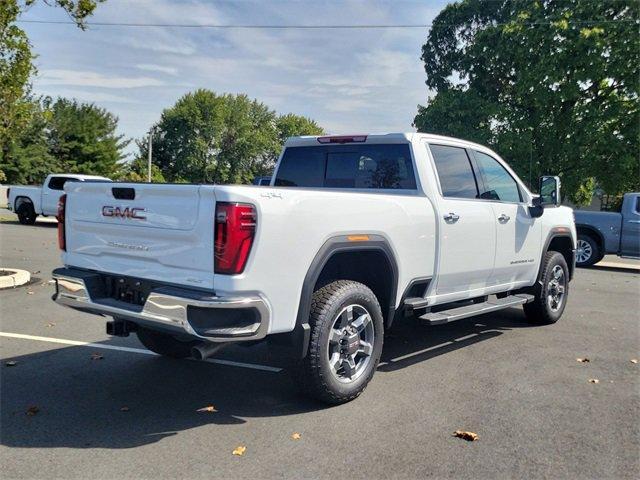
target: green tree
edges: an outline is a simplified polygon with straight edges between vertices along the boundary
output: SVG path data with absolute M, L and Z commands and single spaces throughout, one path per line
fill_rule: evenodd
M 49 173 L 61 170 L 60 165 L 56 158 L 52 156 L 49 150 L 49 137 L 51 114 L 48 98 L 31 100 L 27 103 L 30 109 L 28 122 L 13 139 L 8 146 L 8 153 L 0 163 L 0 167 L 6 175 L 6 182 L 14 184 L 40 184 Z
M 148 160 L 145 158 L 137 158 L 132 161 L 121 164 L 118 172 L 114 178 L 120 181 L 135 182 L 148 182 Z M 151 181 L 154 183 L 164 183 L 166 181 L 160 169 L 156 164 L 152 164 L 151 169 Z
M 173 107 L 164 110 L 159 121 L 153 128 L 153 160 L 167 180 L 174 182 L 186 181 L 196 183 L 249 183 L 255 176 L 266 175 L 271 171 L 282 144 L 282 138 L 291 134 L 318 133 L 322 131 L 312 120 L 292 115 L 277 117 L 275 112 L 261 102 L 249 99 L 246 95 L 217 94 L 209 90 L 199 89 L 180 98 Z M 146 158 L 148 137 L 138 142 L 141 159 Z
M 113 114 L 92 104 L 82 103 L 72 100 L 60 98 L 51 107 L 51 116 L 48 137 L 49 152 L 57 161 L 61 169 L 65 172 L 91 174 L 109 176 L 116 174 L 120 167 L 118 162 L 123 159 L 122 149 L 130 142 L 124 140 L 122 135 L 116 134 L 118 119 Z
M 640 114 L 639 101 L 640 55 L 639 17 L 640 3 L 634 0 L 609 2 L 589 0 L 558 1 L 544 0 L 465 0 L 447 6 L 436 18 L 422 51 L 428 86 L 437 93 L 425 107 L 421 107 L 413 123 L 419 130 L 457 136 L 490 144 L 509 161 L 516 171 L 526 179 L 546 173 L 561 175 L 563 187 L 573 201 L 587 202 L 585 192 L 593 190 L 592 177 L 600 187 L 612 194 L 640 187 L 640 172 L 638 158 Z
M 280 145 L 283 145 L 287 138 L 294 136 L 311 135 L 322 135 L 326 132 L 313 120 L 303 116 L 299 116 L 292 113 L 282 115 L 277 118 L 276 125 L 278 132 L 278 138 Z
M 11 145 L 22 135 L 22 130 L 26 128 L 30 121 L 30 115 L 37 110 L 30 96 L 31 90 L 30 77 L 37 72 L 33 62 L 35 56 L 31 50 L 31 45 L 25 32 L 16 25 L 16 21 L 24 9 L 29 7 L 39 0 L 0 0 L 0 171 L 4 171 L 5 162 L 16 163 L 17 159 L 8 158 L 12 151 L 19 151 Z M 85 21 L 93 12 L 98 4 L 106 0 L 42 0 L 47 4 L 60 7 L 65 10 L 80 28 L 84 29 L 86 25 Z

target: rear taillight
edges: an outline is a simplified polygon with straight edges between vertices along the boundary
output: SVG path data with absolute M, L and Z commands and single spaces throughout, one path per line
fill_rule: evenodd
M 215 223 L 215 239 L 214 252 L 215 258 L 214 265 L 215 273 L 224 274 L 238 274 L 243 272 L 251 250 L 256 228 L 256 214 L 255 207 L 249 204 L 217 202 L 216 206 Z
M 58 225 L 58 245 L 61 250 L 66 251 L 66 242 L 65 221 L 66 199 L 67 195 L 63 194 L 60 198 L 58 204 L 58 211 L 57 215 Z

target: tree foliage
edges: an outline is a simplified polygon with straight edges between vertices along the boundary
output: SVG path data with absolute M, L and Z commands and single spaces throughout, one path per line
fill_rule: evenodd
M 19 159 L 10 157 L 12 151 L 24 153 L 24 130 L 32 128 L 39 120 L 32 120 L 31 115 L 38 112 L 39 108 L 32 100 L 30 78 L 37 72 L 33 62 L 35 57 L 31 49 L 31 45 L 25 32 L 15 24 L 23 10 L 35 4 L 38 0 L 0 0 L 0 164 L 19 164 Z M 46 4 L 63 8 L 80 28 L 84 29 L 86 25 L 85 21 L 93 12 L 98 4 L 106 0 L 41 0 Z M 4 172 L 0 166 L 0 171 L 6 179 L 15 178 L 16 174 Z M 27 172 L 22 175 L 28 177 L 32 174 L 37 175 L 37 172 Z
M 119 172 L 122 152 L 127 143 L 117 132 L 117 118 L 109 112 L 92 104 L 82 103 L 73 100 L 59 99 L 52 103 L 50 99 L 46 98 L 39 101 L 33 101 L 29 103 L 31 110 L 28 123 L 13 140 L 9 146 L 8 153 L 0 162 L 0 169 L 4 172 L 8 183 L 40 183 L 50 172 L 80 173 L 113 176 Z
M 205 88 L 185 95 L 172 107 L 165 110 L 153 130 L 153 161 L 168 181 L 179 182 L 186 181 L 196 183 L 249 183 L 254 177 L 267 174 L 272 169 L 282 144 L 284 136 L 322 133 L 322 129 L 311 120 L 291 114 L 279 117 L 263 103 L 250 99 L 245 95 L 217 94 Z M 139 142 L 141 160 L 146 158 L 148 138 Z
M 557 174 L 563 178 L 563 187 L 573 200 L 588 201 L 586 192 L 594 189 L 592 178 L 608 193 L 613 194 L 640 187 L 640 175 L 638 159 L 640 114 L 639 103 L 640 53 L 639 17 L 640 3 L 634 0 L 605 2 L 590 0 L 557 1 L 547 0 L 465 0 L 447 6 L 436 18 L 422 51 L 428 86 L 437 92 L 424 107 L 420 107 L 413 124 L 421 131 L 457 136 L 491 145 L 506 158 L 523 178 L 536 178 L 541 174 Z

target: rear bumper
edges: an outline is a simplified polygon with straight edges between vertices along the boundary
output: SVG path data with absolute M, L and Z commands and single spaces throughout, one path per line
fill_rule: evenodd
M 52 272 L 57 287 L 53 299 L 56 303 L 89 313 L 116 317 L 149 327 L 188 335 L 212 342 L 251 341 L 264 338 L 268 332 L 270 314 L 267 304 L 263 298 L 257 295 L 221 297 L 199 291 L 167 286 L 154 287 L 147 296 L 143 305 L 131 304 L 105 296 L 101 274 L 89 271 L 69 268 L 59 268 Z

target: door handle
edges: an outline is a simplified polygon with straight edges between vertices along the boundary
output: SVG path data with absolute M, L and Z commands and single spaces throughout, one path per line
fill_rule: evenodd
M 452 212 L 451 212 L 443 216 L 446 222 L 450 223 L 454 223 L 458 221 L 460 217 L 456 214 Z
M 639 224 L 640 224 L 640 220 L 628 220 L 628 223 Z
M 505 223 L 509 221 L 510 219 L 511 218 L 507 215 L 503 213 L 498 217 L 498 221 L 501 223 Z

